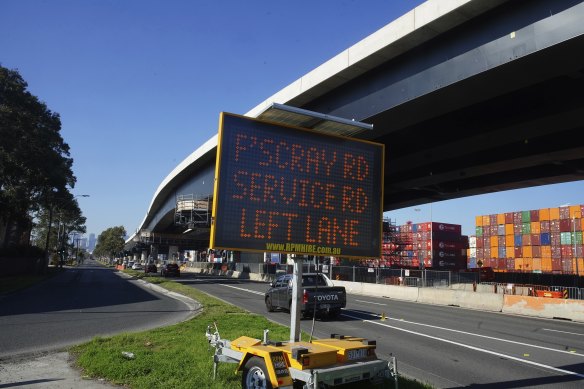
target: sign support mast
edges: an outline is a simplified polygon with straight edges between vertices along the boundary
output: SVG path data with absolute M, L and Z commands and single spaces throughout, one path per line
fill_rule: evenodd
M 294 265 L 293 266 L 292 291 L 292 301 L 290 309 L 291 318 L 290 335 L 290 342 L 296 342 L 300 341 L 300 328 L 301 308 L 303 292 L 302 284 L 303 270 L 303 256 L 299 255 L 294 255 L 293 258 Z

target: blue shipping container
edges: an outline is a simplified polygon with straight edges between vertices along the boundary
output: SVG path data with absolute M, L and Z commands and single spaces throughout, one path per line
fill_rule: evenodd
M 551 245 L 551 234 L 549 233 L 541 233 L 540 238 L 540 244 L 543 246 Z
M 518 234 L 520 235 L 514 235 L 515 248 L 516 247 L 522 246 L 522 235 Z

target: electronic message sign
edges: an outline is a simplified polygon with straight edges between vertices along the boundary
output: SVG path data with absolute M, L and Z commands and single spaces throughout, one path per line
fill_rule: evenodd
M 381 253 L 382 201 L 384 145 L 355 139 L 326 135 L 309 130 L 285 126 L 222 112 L 220 120 L 211 234 L 211 247 L 234 250 L 274 252 L 343 257 L 379 257 Z

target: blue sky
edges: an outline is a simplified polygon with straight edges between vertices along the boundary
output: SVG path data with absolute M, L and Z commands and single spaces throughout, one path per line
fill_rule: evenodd
M 0 65 L 18 70 L 29 85 L 29 90 L 62 117 L 62 137 L 70 145 L 77 179 L 73 194 L 89 194 L 90 198 L 79 198 L 80 207 L 87 218 L 88 232 L 98 234 L 109 227 L 123 225 L 130 234 L 138 228 L 160 182 L 187 156 L 217 132 L 218 117 L 221 111 L 243 114 L 273 94 L 334 56 L 420 4 L 420 0 L 372 0 L 367 2 L 334 0 L 261 1 L 67 0 L 0 0 Z M 400 224 L 433 220 L 463 225 L 464 234 L 474 232 L 474 217 L 478 215 L 583 203 L 584 181 L 574 183 L 541 187 L 423 205 L 387 213 Z

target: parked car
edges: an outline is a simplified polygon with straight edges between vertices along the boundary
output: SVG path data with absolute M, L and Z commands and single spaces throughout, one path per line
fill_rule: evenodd
M 136 262 L 131 266 L 132 270 L 142 270 L 143 268 L 141 264 L 137 262 Z
M 148 264 L 144 267 L 145 273 L 157 273 L 157 268 L 156 264 L 152 263 Z
M 180 277 L 180 269 L 177 263 L 168 263 L 164 265 L 163 265 L 161 269 L 160 274 L 162 277 L 172 276 L 176 277 Z
M 303 293 L 301 311 L 302 316 L 311 316 L 315 310 L 318 315 L 325 315 L 333 317 L 338 316 L 346 305 L 346 292 L 344 287 L 340 286 L 334 286 L 328 277 L 321 273 L 309 273 L 303 274 L 302 281 Z M 278 277 L 275 281 L 270 284 L 270 288 L 265 292 L 265 302 L 267 310 L 271 312 L 278 308 L 290 310 L 292 298 L 292 275 L 289 274 Z

